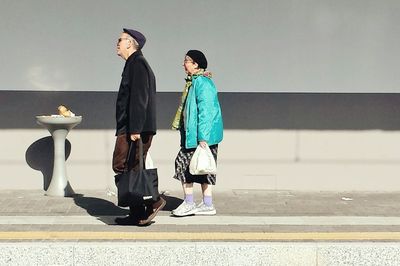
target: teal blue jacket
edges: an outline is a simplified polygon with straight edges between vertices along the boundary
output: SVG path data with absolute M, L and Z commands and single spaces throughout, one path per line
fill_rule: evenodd
M 209 146 L 220 143 L 223 138 L 223 123 L 221 110 L 219 102 L 216 88 L 213 81 L 209 78 L 204 76 L 194 76 L 187 96 L 184 114 L 186 138 L 185 148 L 193 148 L 197 147 L 199 141 L 205 141 Z

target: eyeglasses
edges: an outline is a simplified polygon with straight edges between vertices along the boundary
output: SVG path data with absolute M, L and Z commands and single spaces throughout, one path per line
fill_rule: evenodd
M 120 38 L 117 40 L 117 44 L 118 44 L 123 40 L 128 40 L 131 38 Z

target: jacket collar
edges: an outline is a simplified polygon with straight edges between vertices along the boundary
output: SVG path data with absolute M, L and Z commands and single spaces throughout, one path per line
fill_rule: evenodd
M 136 51 L 128 57 L 125 63 L 122 74 L 123 76 L 123 74 L 126 70 L 128 65 L 132 62 L 138 57 L 143 55 L 141 51 L 142 50 L 138 50 Z
M 140 50 L 135 51 L 133 54 L 130 55 L 126 61 L 127 63 L 132 61 L 136 58 L 141 55 L 143 55 L 142 51 Z

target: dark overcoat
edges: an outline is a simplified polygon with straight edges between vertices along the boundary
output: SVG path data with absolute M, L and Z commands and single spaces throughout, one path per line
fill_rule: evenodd
M 116 135 L 125 134 L 125 133 L 130 134 L 136 133 L 153 135 L 156 134 L 156 82 L 154 74 L 151 68 L 140 50 L 138 50 L 131 55 L 126 61 L 123 71 L 116 104 L 116 120 L 117 126 L 116 131 Z

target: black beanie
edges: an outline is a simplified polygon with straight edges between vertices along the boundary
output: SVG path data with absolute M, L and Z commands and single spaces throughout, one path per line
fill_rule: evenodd
M 207 60 L 205 56 L 201 51 L 197 50 L 190 50 L 185 54 L 188 56 L 196 63 L 198 64 L 199 68 L 204 69 L 208 68 L 207 67 Z

